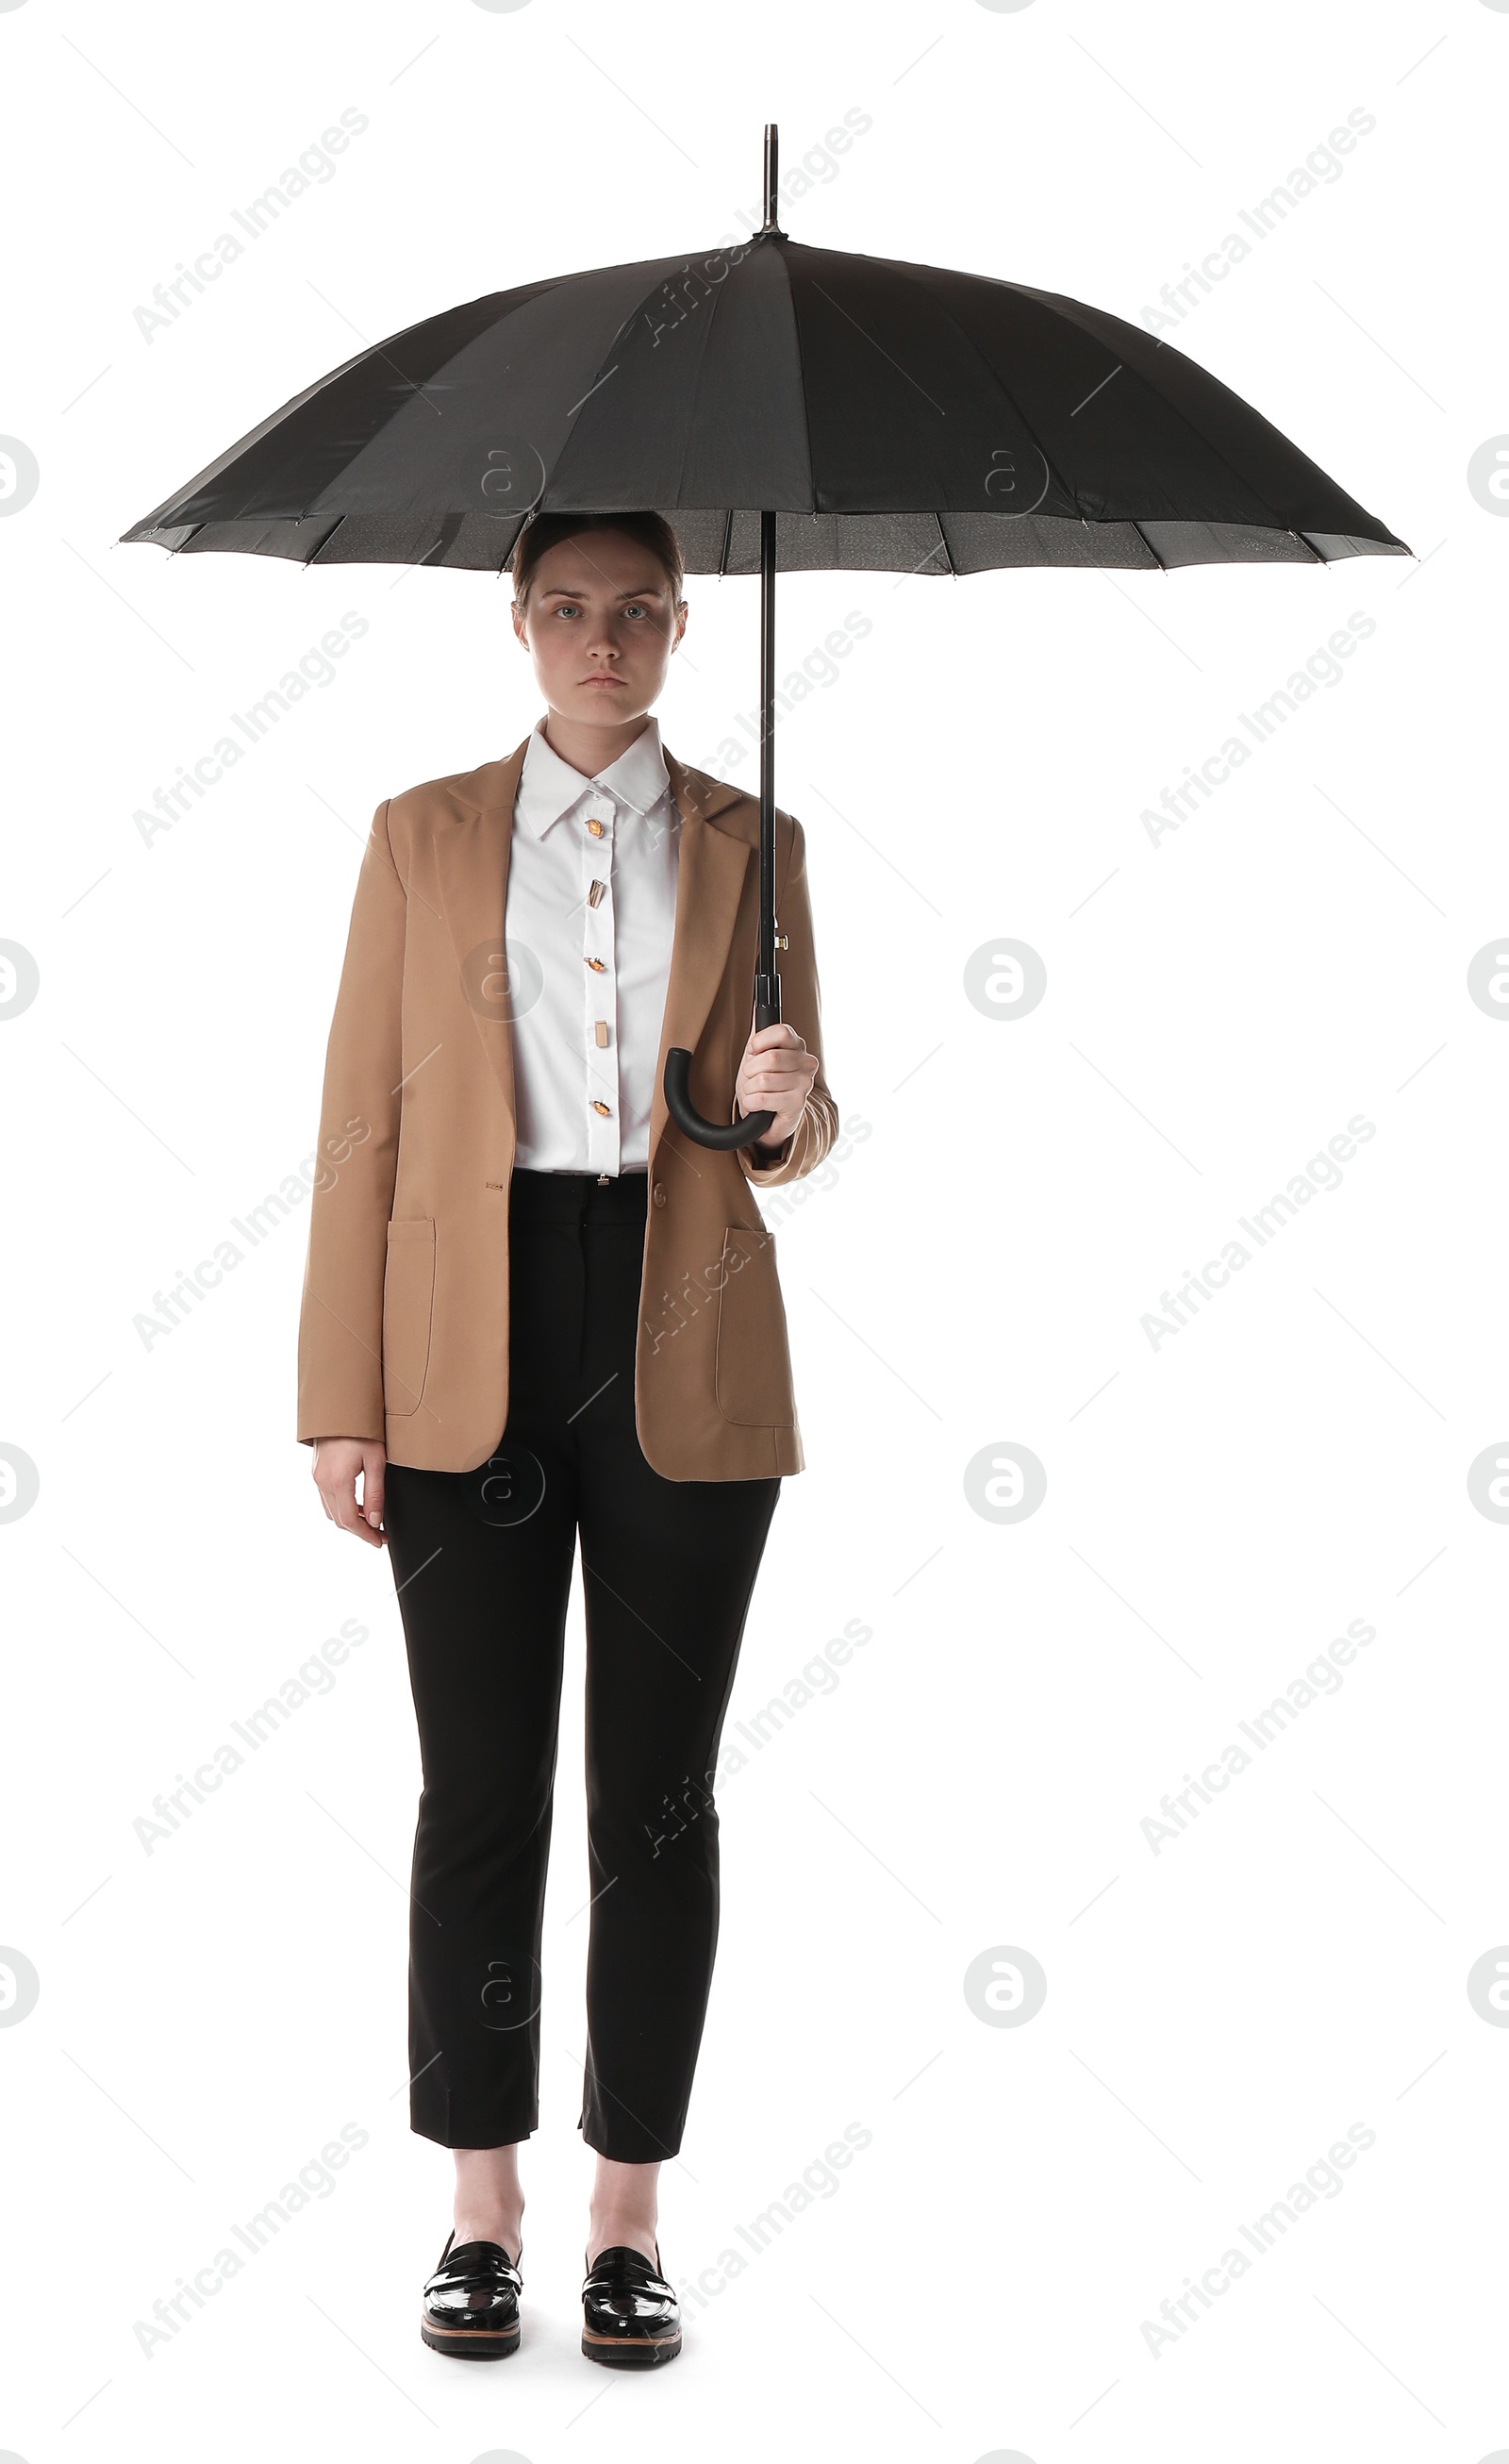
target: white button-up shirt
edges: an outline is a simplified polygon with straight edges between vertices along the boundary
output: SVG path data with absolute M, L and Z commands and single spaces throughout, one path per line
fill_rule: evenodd
M 594 780 L 585 778 L 553 751 L 538 720 L 527 746 L 514 803 L 505 918 L 506 965 L 513 997 L 517 1165 L 532 1170 L 618 1175 L 647 1167 L 650 1113 L 674 930 L 680 826 L 654 715 L 627 750 Z

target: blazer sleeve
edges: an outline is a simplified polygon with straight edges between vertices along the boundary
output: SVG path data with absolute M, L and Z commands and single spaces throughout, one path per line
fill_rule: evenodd
M 799 822 L 791 819 L 792 841 L 786 870 L 776 900 L 777 929 L 788 939 L 788 949 L 776 952 L 783 1021 L 792 1025 L 820 1063 L 799 1123 L 769 1164 L 758 1167 L 752 1147 L 736 1151 L 747 1179 L 757 1188 L 773 1188 L 803 1177 L 824 1159 L 838 1134 L 838 1111 L 824 1076 L 821 1046 L 820 1000 L 806 874 L 804 831 Z M 739 1115 L 736 1095 L 730 1118 Z
M 387 1235 L 395 1187 L 402 1079 L 402 1000 L 407 901 L 390 844 L 388 802 L 376 812 L 359 877 L 325 1064 L 317 1157 L 298 1335 L 297 1438 L 306 1444 L 323 1437 L 345 1437 L 383 1443 L 385 1436 L 382 1337 Z

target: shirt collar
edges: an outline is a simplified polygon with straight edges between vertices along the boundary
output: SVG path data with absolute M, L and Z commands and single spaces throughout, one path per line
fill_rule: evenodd
M 591 780 L 570 765 L 550 745 L 544 734 L 546 718 L 542 715 L 529 737 L 516 795 L 515 811 L 538 839 L 595 786 L 609 794 L 621 812 L 642 816 L 647 813 L 665 795 L 669 782 L 657 719 L 650 714 L 643 731 L 623 754 Z

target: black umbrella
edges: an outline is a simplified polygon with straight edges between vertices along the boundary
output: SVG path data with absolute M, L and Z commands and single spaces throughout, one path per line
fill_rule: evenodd
M 774 728 L 776 571 L 841 568 L 951 575 L 1027 564 L 1159 568 L 1224 561 L 1320 562 L 1411 552 L 1245 402 L 1163 341 L 1082 302 L 991 277 L 795 245 L 776 225 L 777 130 L 765 128 L 765 226 L 726 250 L 546 278 L 452 308 L 360 353 L 275 412 L 122 536 L 180 552 L 243 551 L 319 565 L 379 561 L 502 571 L 534 513 L 658 510 L 673 521 L 689 572 L 761 575 L 760 915 L 754 1010 L 756 1027 L 781 1019 L 775 926 Z M 667 1109 L 686 1135 L 712 1148 L 749 1144 L 772 1124 L 769 1111 L 714 1124 L 689 1103 L 690 1053 L 677 1046 L 666 1058 Z

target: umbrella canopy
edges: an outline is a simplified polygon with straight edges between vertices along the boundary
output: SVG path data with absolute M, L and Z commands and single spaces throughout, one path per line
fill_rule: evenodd
M 182 553 L 238 551 L 322 565 L 378 561 L 503 572 L 524 523 L 536 514 L 657 510 L 672 521 L 689 572 L 761 575 L 760 908 L 754 1014 L 758 1028 L 781 1020 L 774 903 L 774 617 L 776 570 L 852 569 L 954 575 L 1021 565 L 1151 568 L 1235 561 L 1317 562 L 1411 552 L 1250 406 L 1161 340 L 1084 303 L 996 278 L 797 245 L 777 227 L 777 131 L 765 128 L 765 226 L 742 245 L 538 280 L 448 310 L 361 352 L 275 412 L 122 536 Z M 759 1139 L 773 1114 L 711 1123 L 689 1103 L 690 1053 L 668 1051 L 665 1084 L 670 1117 L 700 1144 L 733 1148 Z
M 182 552 L 241 551 L 321 564 L 382 561 L 502 571 L 530 512 L 656 509 L 673 520 L 689 572 L 757 573 L 760 510 L 775 511 L 777 570 L 842 568 L 945 574 L 1039 564 L 1156 568 L 1226 561 L 1318 561 L 1411 551 L 1256 410 L 1188 358 L 1140 328 L 1081 302 L 1005 280 L 795 244 L 772 223 L 742 247 L 554 276 L 451 308 L 362 351 L 285 405 L 123 535 Z

